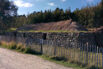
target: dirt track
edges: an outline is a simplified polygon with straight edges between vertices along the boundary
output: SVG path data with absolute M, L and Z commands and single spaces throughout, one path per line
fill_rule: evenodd
M 53 63 L 46 60 L 44 60 L 41 58 L 37 56 L 25 54 L 23 54 L 12 51 L 6 49 L 0 48 L 0 69 L 71 69 L 73 68 L 69 68 Z

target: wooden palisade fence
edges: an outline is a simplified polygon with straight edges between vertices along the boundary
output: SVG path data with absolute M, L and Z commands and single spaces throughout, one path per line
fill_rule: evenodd
M 99 67 L 103 68 L 103 48 L 99 47 L 95 45 L 89 45 L 88 42 L 85 44 L 83 42 L 77 43 L 75 45 L 72 43 L 70 42 L 72 41 L 68 41 L 68 46 L 61 46 L 63 45 L 59 43 L 61 42 L 58 43 L 58 41 L 49 40 L 37 39 L 32 39 L 17 37 L 18 38 L 13 38 L 10 36 L 0 36 L 0 41 L 12 41 L 12 40 L 16 42 L 16 43 L 20 43 L 19 42 L 23 44 L 27 44 L 25 45 L 31 48 L 36 51 L 48 56 L 59 57 L 63 57 L 71 61 L 83 64 L 87 64 L 87 65 Z

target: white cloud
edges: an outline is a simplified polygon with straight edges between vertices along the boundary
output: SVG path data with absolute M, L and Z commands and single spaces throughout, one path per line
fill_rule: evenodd
M 56 5 L 52 2 L 47 4 L 50 6 L 54 6 Z
M 37 1 L 45 1 L 43 0 L 34 0 Z
M 93 2 L 95 0 L 87 0 L 87 2 Z
M 26 2 L 25 2 L 22 0 L 18 0 L 14 1 L 14 4 L 19 7 L 32 7 L 33 5 L 33 4 Z
M 62 2 L 66 2 L 66 0 L 61 0 Z

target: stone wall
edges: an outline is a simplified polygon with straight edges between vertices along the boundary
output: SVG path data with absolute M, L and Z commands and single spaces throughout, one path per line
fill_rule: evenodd
M 83 44 L 84 45 L 88 43 L 88 45 L 97 45 L 97 42 L 96 44 L 94 33 L 47 33 L 47 40 L 52 40 L 58 43 L 59 43 L 63 46 L 67 46 L 71 44 L 73 46 L 74 45 L 75 46 L 79 44 Z
M 63 46 L 68 47 L 69 46 L 76 47 L 76 45 L 81 45 L 79 44 L 86 45 L 90 45 L 97 46 L 97 44 L 98 44 L 96 39 L 97 39 L 94 34 L 95 33 L 86 33 L 80 32 L 82 33 L 75 33 L 77 32 L 73 33 L 68 32 L 70 33 L 38 33 L 40 32 L 36 33 L 34 33 L 28 32 L 30 33 L 24 32 L 26 33 L 15 32 L 11 32 L 13 33 L 5 33 L 7 39 L 7 37 L 11 37 L 6 40 L 9 40 L 12 36 L 12 39 L 16 41 L 17 42 L 21 42 L 22 44 L 22 42 L 27 44 L 31 44 L 36 42 L 34 41 L 41 39 L 45 40 L 52 41 L 54 45 L 59 46 Z

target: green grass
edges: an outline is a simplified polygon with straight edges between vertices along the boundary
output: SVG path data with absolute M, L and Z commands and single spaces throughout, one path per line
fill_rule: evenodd
M 69 31 L 57 30 L 51 30 L 45 31 L 41 30 L 37 31 L 33 30 L 25 31 L 27 30 L 22 30 L 17 32 L 41 32 L 45 33 L 49 32 L 62 33 L 63 32 L 64 33 L 68 32 L 66 33 L 71 32 L 77 33 L 82 32 L 86 33 L 90 31 Z
M 1 33 L 10 32 L 12 32 L 16 31 L 17 28 L 10 28 L 6 30 L 0 30 Z
M 81 66 L 83 65 L 79 66 L 78 64 L 74 63 L 68 61 L 55 59 L 55 58 L 43 55 L 41 56 L 40 57 L 46 60 L 50 60 L 48 61 L 54 62 L 58 64 L 63 65 L 63 66 L 72 68 L 77 69 L 89 69 L 86 67 Z
M 6 31 L 8 32 L 16 31 L 16 29 L 18 28 L 11 28 Z
M 69 32 L 78 33 L 83 32 L 84 33 L 91 32 L 89 31 L 73 31 L 61 30 L 47 30 L 49 31 L 42 30 L 37 30 L 39 31 L 33 30 L 20 30 L 17 32 L 34 32 L 39 33 L 37 32 L 49 33 L 49 32 L 52 33 L 52 32 L 57 33 L 71 33 Z M 11 28 L 7 30 L 2 31 L 5 32 L 11 32 L 16 31 L 17 28 Z

